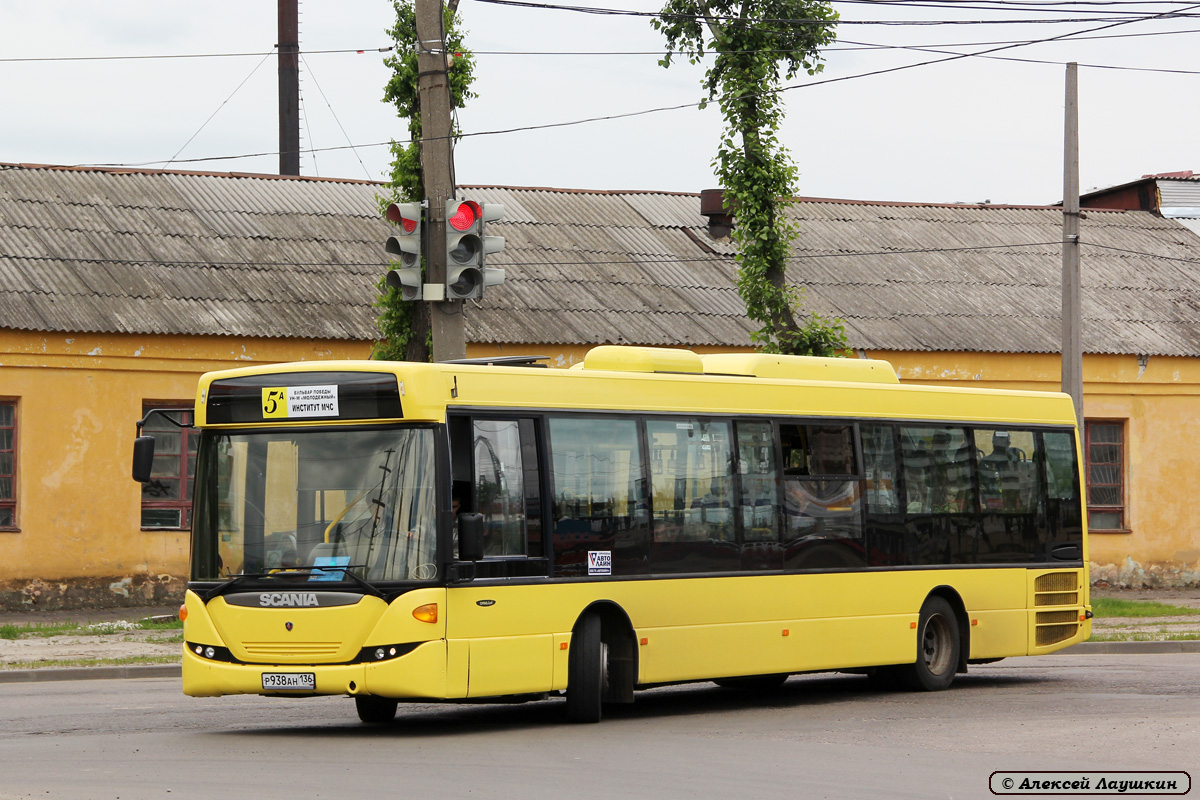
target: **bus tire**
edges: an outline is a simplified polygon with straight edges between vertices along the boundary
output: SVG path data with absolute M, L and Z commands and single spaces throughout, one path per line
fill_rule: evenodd
M 355 699 L 356 709 L 361 722 L 369 724 L 386 724 L 393 721 L 397 710 L 398 700 L 369 695 L 356 695 Z
M 910 690 L 925 691 L 937 691 L 947 689 L 954 679 L 960 659 L 960 639 L 958 619 L 950 603 L 941 597 L 931 596 L 926 600 L 919 615 L 916 659 L 914 663 L 900 668 L 897 675 L 902 686 Z
M 607 669 L 607 649 L 601 638 L 601 620 L 596 614 L 587 614 L 579 622 L 571 638 L 568 660 L 567 717 L 570 722 L 595 723 L 600 721 Z

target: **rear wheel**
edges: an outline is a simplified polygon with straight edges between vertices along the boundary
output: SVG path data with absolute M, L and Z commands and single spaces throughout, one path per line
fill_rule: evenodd
M 398 705 L 398 700 L 368 695 L 357 695 L 355 698 L 356 710 L 361 721 L 370 724 L 386 724 L 394 720 Z
M 607 677 L 607 647 L 601 638 L 601 622 L 600 617 L 590 614 L 580 620 L 571 640 L 568 661 L 567 714 L 569 722 L 594 723 L 600 721 L 602 704 Z
M 898 668 L 897 676 L 904 687 L 912 690 L 936 691 L 948 688 L 954 679 L 960 659 L 959 623 L 953 609 L 945 599 L 936 596 L 928 598 L 921 610 L 919 617 L 916 662 Z

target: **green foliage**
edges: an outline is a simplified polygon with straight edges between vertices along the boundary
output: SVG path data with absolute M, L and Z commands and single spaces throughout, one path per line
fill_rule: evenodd
M 803 292 L 786 286 L 785 267 L 797 230 L 784 211 L 794 192 L 798 171 L 777 135 L 783 118 L 780 81 L 793 78 L 801 69 L 811 75 L 821 71 L 819 48 L 833 42 L 837 14 L 827 2 L 806 0 L 669 0 L 652 24 L 666 36 L 669 52 L 659 63 L 666 68 L 682 50 L 693 65 L 709 53 L 716 55 L 704 78 L 707 101 L 717 101 L 726 124 L 713 165 L 725 193 L 726 210 L 734 214 L 737 222 L 731 235 L 737 247 L 738 289 L 751 319 L 763 326 L 751 336 L 761 350 L 774 353 L 829 355 L 847 347 L 842 324 L 815 314 L 805 316 L 799 307 Z
M 385 88 L 383 100 L 395 106 L 399 117 L 407 119 L 408 142 L 392 141 L 391 150 L 393 158 L 388 196 L 379 198 L 380 214 L 392 202 L 422 202 L 425 198 L 420 151 L 421 122 L 415 5 L 405 0 L 393 0 L 397 23 L 387 31 L 395 48 L 383 61 L 393 72 Z M 382 337 L 373 348 L 371 357 L 376 359 L 423 361 L 431 361 L 432 347 L 428 305 L 424 301 L 404 302 L 398 290 L 389 290 L 384 275 L 375 284 L 379 294 L 375 302 L 379 315 L 376 323 Z M 464 49 L 464 31 L 460 30 L 455 3 L 447 7 L 444 18 L 447 51 L 453 55 L 449 65 L 448 74 L 452 106 L 461 108 L 466 101 L 476 96 L 469 88 L 474 78 L 474 57 Z
M 1092 605 L 1095 616 L 1099 618 L 1139 618 L 1195 615 L 1200 614 L 1200 608 L 1173 605 L 1155 601 L 1135 601 L 1111 598 L 1093 598 Z

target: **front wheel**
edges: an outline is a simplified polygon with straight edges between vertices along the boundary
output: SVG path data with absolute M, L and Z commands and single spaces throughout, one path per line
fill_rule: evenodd
M 607 678 L 607 647 L 601 638 L 601 622 L 598 616 L 590 614 L 581 619 L 571 639 L 568 660 L 567 717 L 571 722 L 594 723 L 600 720 L 605 686 Z
M 936 691 L 948 688 L 954 679 L 960 659 L 960 641 L 958 620 L 951 605 L 943 598 L 934 596 L 928 599 L 922 607 L 919 617 L 916 662 L 900 667 L 896 675 L 904 687 L 913 690 Z
M 355 698 L 356 710 L 361 721 L 370 724 L 386 724 L 394 720 L 398 705 L 398 700 L 368 695 L 357 695 Z

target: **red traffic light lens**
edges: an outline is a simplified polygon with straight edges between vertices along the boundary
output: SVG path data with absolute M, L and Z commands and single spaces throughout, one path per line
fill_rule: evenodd
M 465 201 L 460 204 L 455 214 L 448 219 L 448 223 L 457 231 L 466 231 L 470 229 L 481 215 L 482 211 L 478 203 L 471 201 Z
M 404 213 L 397 204 L 393 203 L 386 208 L 385 217 L 392 223 L 400 225 L 406 233 L 410 234 L 414 232 L 419 224 L 419 219 L 412 219 L 404 216 Z

